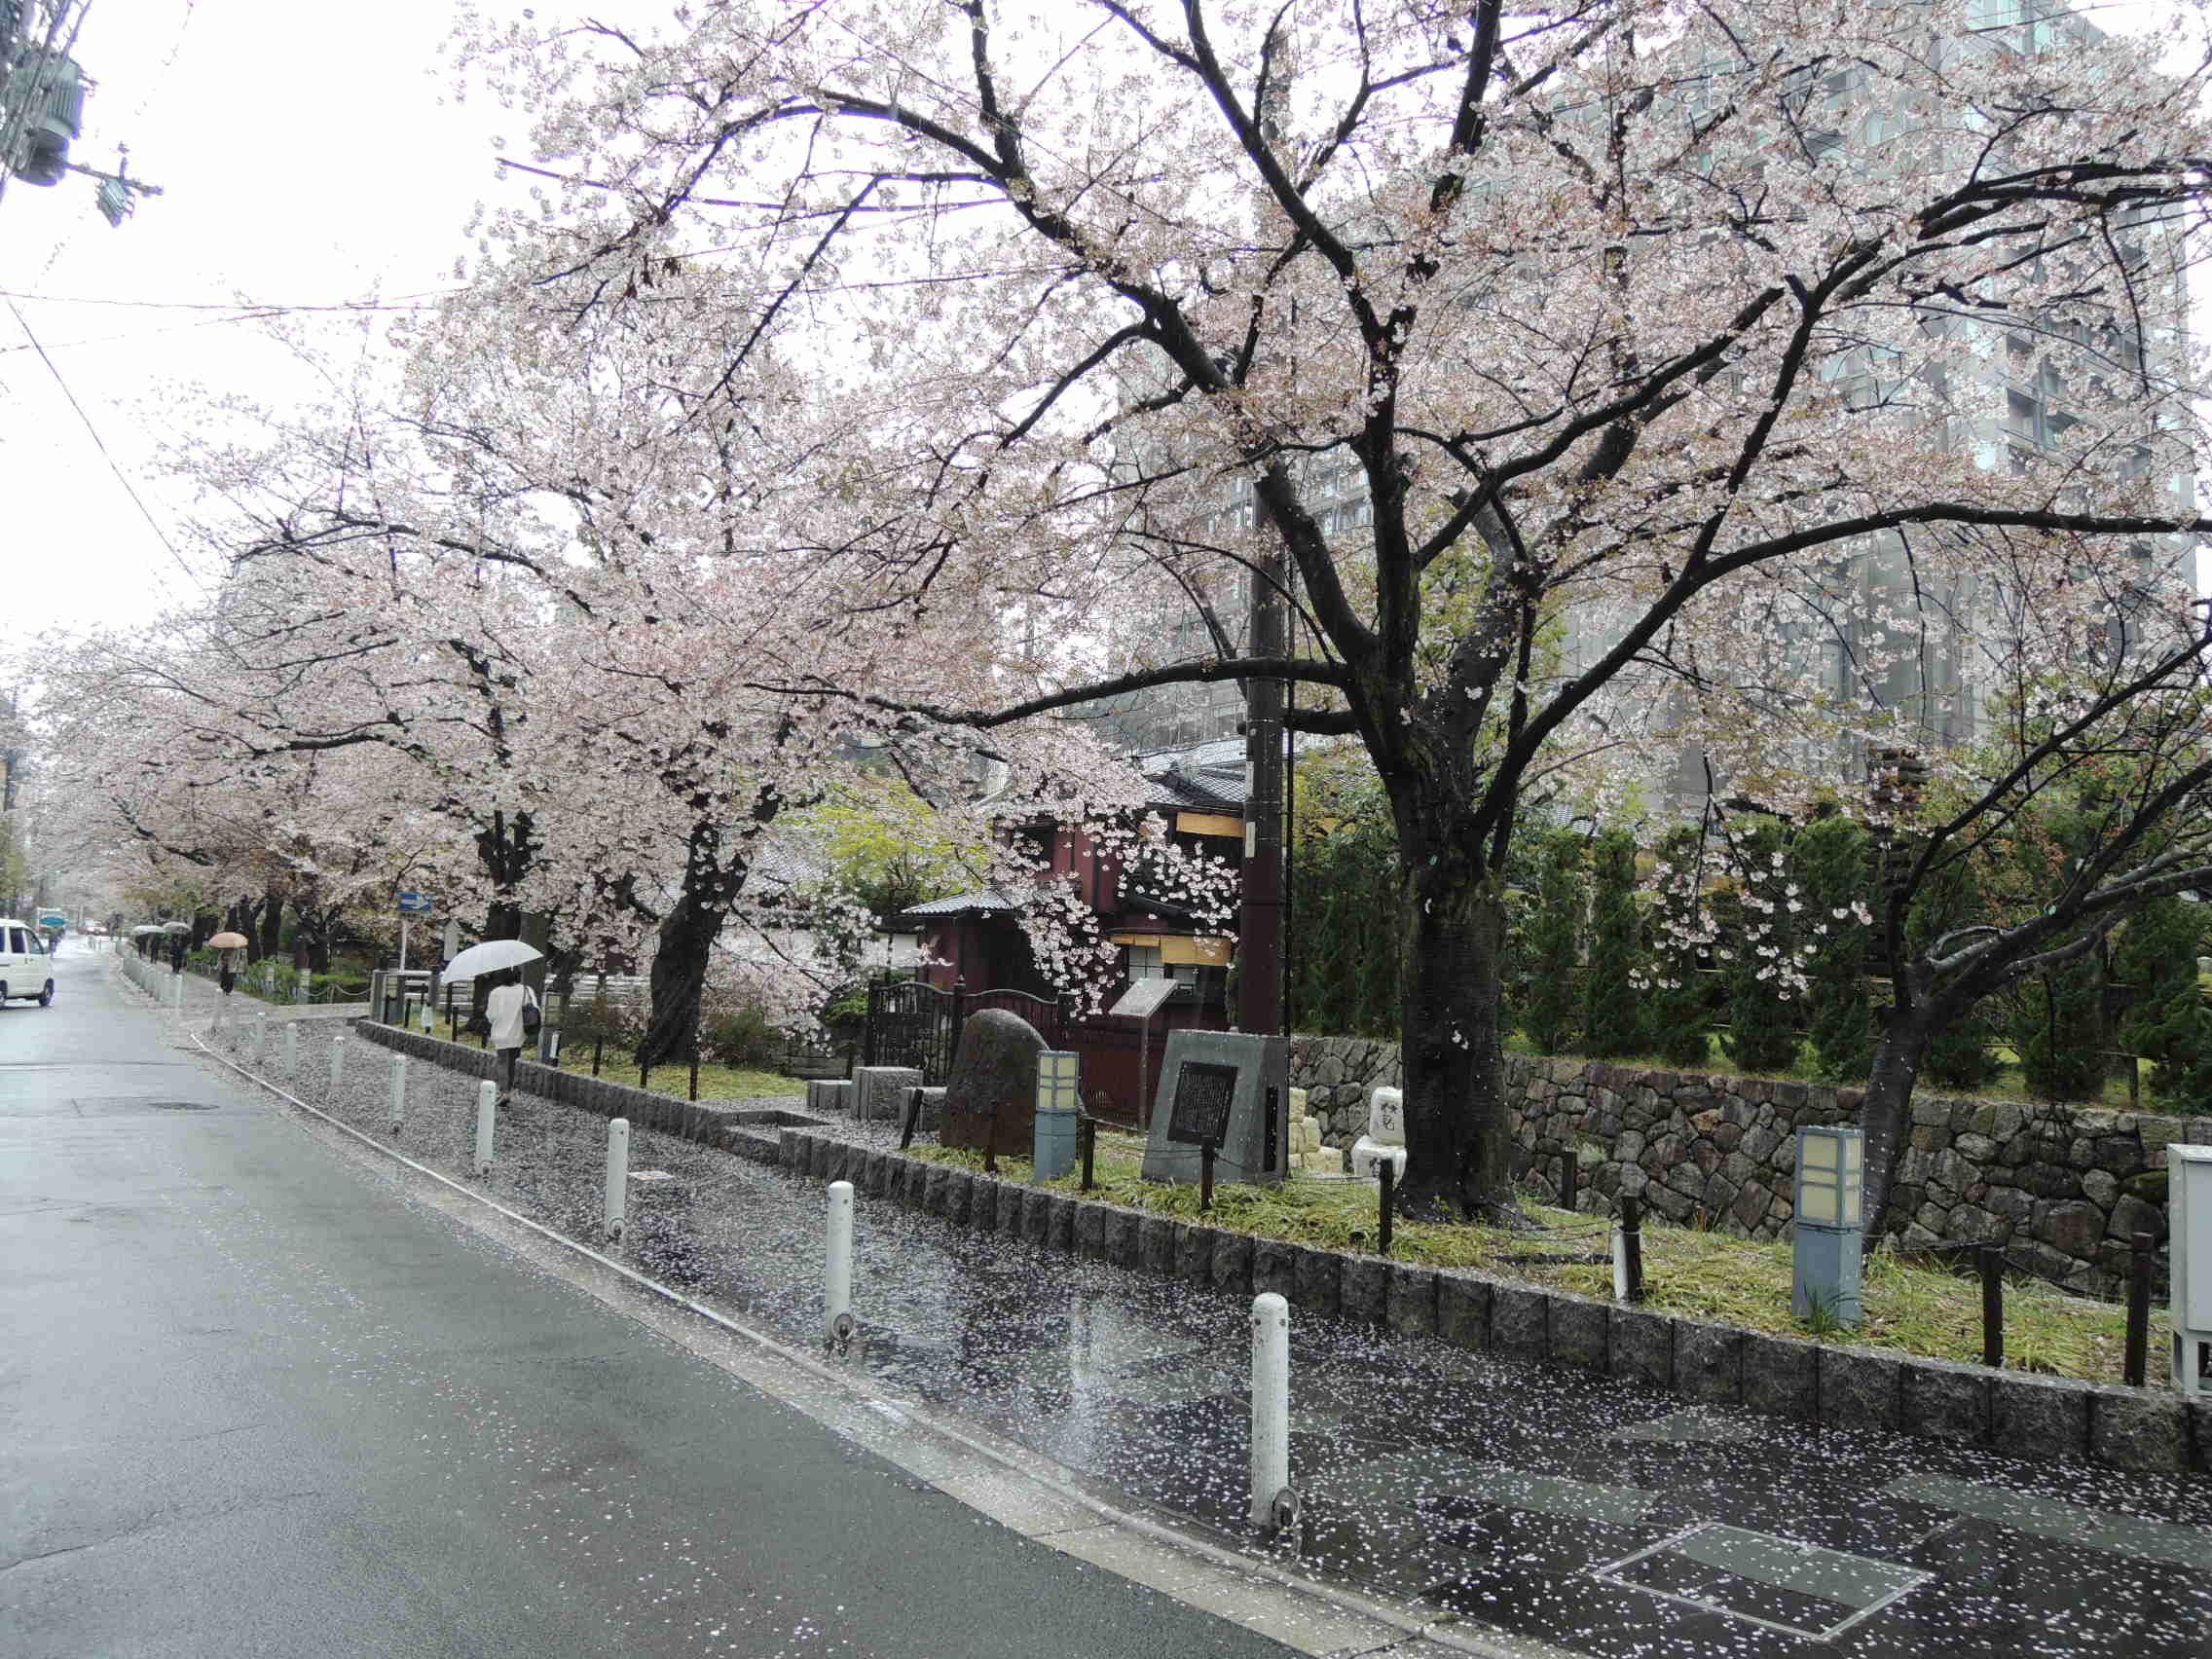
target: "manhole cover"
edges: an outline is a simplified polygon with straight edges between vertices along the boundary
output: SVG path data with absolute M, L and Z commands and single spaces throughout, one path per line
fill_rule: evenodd
M 1723 1525 L 1709 1523 L 1594 1570 L 1599 1578 L 1795 1636 L 1825 1641 L 1856 1625 L 1935 1576 L 1911 1567 Z

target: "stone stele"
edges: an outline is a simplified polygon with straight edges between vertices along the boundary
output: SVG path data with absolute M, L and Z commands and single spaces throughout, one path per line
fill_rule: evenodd
M 1156 1090 L 1142 1173 L 1144 1180 L 1198 1183 L 1201 1177 L 1200 1150 L 1178 1125 L 1180 1104 L 1209 1094 L 1227 1109 L 1216 1160 L 1216 1182 L 1275 1182 L 1287 1174 L 1289 1150 L 1289 1039 L 1234 1032 L 1184 1029 L 1170 1032 Z
M 940 1143 L 948 1148 L 989 1149 L 999 1155 L 1028 1156 L 1032 1148 L 1036 1104 L 1038 1055 L 1047 1046 L 1044 1037 L 1022 1017 L 1006 1011 L 986 1009 L 965 1020 L 944 1096 Z

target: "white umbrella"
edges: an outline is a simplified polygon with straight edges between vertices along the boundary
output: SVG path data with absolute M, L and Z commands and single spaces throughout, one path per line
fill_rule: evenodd
M 518 940 L 494 940 L 472 945 L 459 952 L 447 966 L 444 976 L 446 979 L 471 978 L 477 976 L 539 960 L 543 952 Z
M 182 921 L 171 921 L 163 925 L 162 931 L 171 934 L 189 934 L 192 930 L 192 924 Z

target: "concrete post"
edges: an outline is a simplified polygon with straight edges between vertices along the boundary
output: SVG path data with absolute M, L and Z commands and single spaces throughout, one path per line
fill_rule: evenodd
M 849 1338 L 853 1327 L 851 1313 L 853 1260 L 854 1187 L 848 1180 L 829 1184 L 825 1286 L 824 1337 L 826 1346 L 833 1348 Z
M 330 1051 L 329 1075 L 331 1088 L 335 1090 L 341 1087 L 344 1079 L 346 1055 L 346 1042 L 343 1036 L 333 1038 Z
M 630 1125 L 628 1120 L 617 1118 L 609 1122 L 608 1144 L 605 1196 L 605 1226 L 609 1240 L 620 1241 L 625 1227 Z
M 280 1042 L 280 1062 L 282 1075 L 288 1079 L 296 1079 L 298 1072 L 299 1049 L 298 1029 L 296 1024 L 288 1022 L 283 1026 Z
M 475 1169 L 479 1178 L 488 1175 L 493 1164 L 498 1088 L 496 1083 L 486 1079 L 479 1087 L 475 1145 Z
M 1277 1524 L 1277 1500 L 1289 1488 L 1289 1395 L 1288 1307 L 1283 1296 L 1270 1291 L 1254 1298 L 1251 1310 L 1252 1359 L 1250 1452 L 1251 1465 L 1250 1517 L 1255 1526 L 1272 1527 Z
M 390 1131 L 396 1136 L 403 1128 L 405 1124 L 408 1060 L 406 1055 L 396 1053 L 391 1056 L 388 1085 L 388 1111 Z

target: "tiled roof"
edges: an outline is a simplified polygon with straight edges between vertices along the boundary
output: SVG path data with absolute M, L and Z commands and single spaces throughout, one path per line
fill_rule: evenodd
M 899 913 L 895 920 L 900 921 L 948 917 L 974 913 L 989 914 L 1012 913 L 1015 907 L 1013 903 L 994 891 L 982 890 L 927 902 L 910 907 Z

